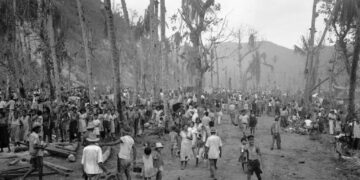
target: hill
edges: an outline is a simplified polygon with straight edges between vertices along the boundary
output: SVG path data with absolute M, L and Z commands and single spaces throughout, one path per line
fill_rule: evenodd
M 264 65 L 261 66 L 261 75 L 260 82 L 261 86 L 272 86 L 276 85 L 282 89 L 302 89 L 304 86 L 304 76 L 303 74 L 306 61 L 306 57 L 294 53 L 292 49 L 287 48 L 268 41 L 262 41 L 259 49 L 259 53 L 266 53 L 266 62 L 274 66 L 274 70 L 272 73 L 269 68 Z M 232 78 L 232 86 L 236 88 L 240 88 L 240 81 L 239 64 L 237 58 L 237 43 L 231 42 L 226 42 L 219 45 L 217 51 L 219 57 L 227 57 L 219 61 L 219 67 L 220 71 L 219 78 L 221 87 L 227 86 L 228 81 L 225 81 L 226 77 Z M 321 52 L 320 58 L 319 73 L 321 79 L 326 78 L 327 76 L 327 70 L 329 67 L 329 59 L 332 57 L 333 47 L 325 47 Z M 252 59 L 252 55 L 248 55 L 242 62 L 242 71 L 245 71 Z M 242 44 L 243 49 L 240 51 L 244 54 L 247 50 L 247 44 Z M 210 73 L 207 73 L 206 78 L 208 86 L 210 83 Z M 255 82 L 250 82 L 247 87 L 252 86 Z M 216 78 L 214 78 L 214 85 L 216 85 Z M 227 73 L 226 75 L 225 69 L 227 69 Z

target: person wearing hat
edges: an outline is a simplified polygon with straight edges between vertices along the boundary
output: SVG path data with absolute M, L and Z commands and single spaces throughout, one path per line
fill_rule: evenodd
M 135 163 L 136 157 L 136 151 L 135 142 L 133 138 L 131 136 L 132 131 L 131 131 L 130 127 L 126 126 L 123 129 L 123 136 L 118 140 L 112 143 L 104 143 L 99 146 L 111 146 L 115 145 L 120 144 L 120 149 L 118 154 L 117 169 L 121 180 L 123 178 L 123 174 L 125 174 L 127 180 L 131 180 L 130 168 L 132 163 Z M 131 153 L 133 157 L 133 159 L 131 159 L 131 158 Z
M 94 134 L 90 134 L 90 136 L 85 140 L 89 143 L 83 150 L 82 158 L 81 162 L 83 171 L 83 175 L 84 179 L 91 180 L 95 180 L 99 178 L 100 174 L 104 173 L 108 172 L 107 171 L 103 163 L 102 149 L 101 148 L 97 143 L 100 139 Z
M 154 163 L 154 167 L 157 171 L 156 176 L 156 180 L 161 180 L 162 178 L 162 173 L 164 169 L 163 168 L 164 163 L 163 160 L 161 153 L 161 150 L 164 148 L 161 142 L 157 142 L 155 145 L 155 150 L 153 155 Z
M 209 159 L 210 165 L 210 172 L 211 178 L 213 178 L 216 180 L 217 159 L 221 158 L 222 154 L 222 142 L 220 137 L 216 135 L 216 130 L 215 128 L 211 128 L 210 133 L 211 134 L 208 138 L 205 144 L 206 149 L 205 150 L 205 156 Z
M 30 162 L 32 165 L 31 169 L 27 172 L 26 171 L 25 175 L 21 178 L 24 179 L 32 173 L 37 170 L 38 171 L 39 179 L 40 180 L 42 180 L 43 164 L 43 157 L 44 153 L 43 152 L 44 148 L 48 145 L 41 142 L 39 134 L 41 130 L 41 124 L 36 122 L 32 125 L 32 132 L 29 137 L 29 153 L 31 157 L 30 160 Z

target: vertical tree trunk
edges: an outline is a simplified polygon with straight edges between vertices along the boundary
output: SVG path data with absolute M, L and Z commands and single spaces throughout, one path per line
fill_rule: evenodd
M 110 0 L 105 0 L 105 9 L 107 21 L 108 37 L 110 42 L 111 52 L 111 56 L 113 64 L 113 75 L 114 97 L 116 108 L 119 114 L 120 118 L 121 122 L 122 120 L 122 115 L 121 98 L 120 77 L 119 53 L 120 53 L 117 48 L 116 41 L 114 26 L 113 14 L 111 8 L 111 4 Z
M 13 13 L 14 23 L 12 35 L 13 39 L 12 40 L 12 59 L 7 62 L 9 62 L 9 66 L 11 70 L 13 73 L 14 82 L 15 86 L 15 90 L 17 91 L 19 87 L 19 79 L 20 81 L 19 71 L 20 67 L 18 67 L 19 63 L 18 62 L 19 55 L 17 49 L 18 51 L 19 47 L 18 41 L 19 43 L 18 31 L 17 24 L 18 26 L 17 13 L 17 0 L 13 0 Z
M 349 96 L 348 113 L 349 117 L 351 117 L 355 115 L 355 92 L 357 84 L 357 74 L 359 58 L 360 48 L 360 26 L 358 23 L 357 26 L 355 36 L 355 44 L 353 57 L 351 69 L 350 80 Z M 360 22 L 360 16 L 358 19 L 358 22 Z
M 157 102 L 160 100 L 159 93 L 159 72 L 161 69 L 159 68 L 160 66 L 158 55 L 159 51 L 158 36 L 158 24 L 157 15 L 158 11 L 157 4 L 158 2 L 155 0 L 150 0 L 150 5 L 149 10 L 150 16 L 150 20 L 151 40 L 151 59 L 153 66 L 153 97 L 155 102 Z
M 121 0 L 122 9 L 123 9 L 124 18 L 128 26 L 130 26 L 129 14 L 128 13 L 126 2 L 125 0 Z
M 217 59 L 216 64 L 216 71 L 217 85 L 216 86 L 218 90 L 220 87 L 220 83 L 219 70 L 220 72 L 219 66 L 219 62 Z
M 162 73 L 162 81 L 164 85 L 163 87 L 166 89 L 168 89 L 168 85 L 169 79 L 168 80 L 169 71 L 169 67 L 167 50 L 166 43 L 166 30 L 165 25 L 166 27 L 166 21 L 165 16 L 166 18 L 166 13 L 165 0 L 160 0 L 160 6 L 161 12 L 160 16 L 161 24 L 161 38 L 162 46 L 161 51 L 162 63 L 164 66 Z
M 305 82 L 304 97 L 304 101 L 306 110 L 308 110 L 310 103 L 311 91 L 312 87 L 311 85 L 313 81 L 313 71 L 314 53 L 315 53 L 314 50 L 315 32 L 316 32 L 315 26 L 316 18 L 317 15 L 316 8 L 318 1 L 319 0 L 314 0 L 313 5 L 312 16 L 310 32 L 309 49 L 310 49 L 307 56 L 308 57 L 307 62 L 306 72 L 305 76 L 306 84 Z
M 84 47 L 86 64 L 87 72 L 87 81 L 89 97 L 90 103 L 93 103 L 94 94 L 92 78 L 94 78 L 92 76 L 91 57 L 89 45 L 89 41 L 88 30 L 86 23 L 83 9 L 82 5 L 81 0 L 76 0 L 77 2 L 77 6 L 79 19 L 82 32 L 83 45 Z
M 61 102 L 61 96 L 60 79 L 60 75 L 58 66 L 58 62 L 56 54 L 56 49 L 55 36 L 53 24 L 53 18 L 52 11 L 53 5 L 51 1 L 49 0 L 48 0 L 48 4 L 49 10 L 47 14 L 48 26 L 48 35 L 50 48 L 52 61 L 54 73 L 55 87 L 56 91 L 55 91 L 57 102 Z

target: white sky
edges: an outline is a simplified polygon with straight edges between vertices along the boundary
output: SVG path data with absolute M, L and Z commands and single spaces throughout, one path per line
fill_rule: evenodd
M 221 18 L 227 16 L 228 24 L 228 28 L 235 30 L 242 26 L 247 26 L 256 29 L 262 37 L 261 38 L 292 49 L 295 44 L 300 44 L 300 36 L 308 34 L 311 18 L 313 0 L 215 0 L 216 3 L 220 3 L 222 8 L 220 15 Z M 149 3 L 149 0 L 126 0 L 129 11 L 135 10 L 142 16 Z M 181 0 L 166 0 L 167 15 L 168 17 L 174 14 L 181 6 Z M 322 31 L 324 26 L 322 21 L 319 17 L 317 23 L 318 31 Z M 120 5 L 121 0 L 113 0 Z

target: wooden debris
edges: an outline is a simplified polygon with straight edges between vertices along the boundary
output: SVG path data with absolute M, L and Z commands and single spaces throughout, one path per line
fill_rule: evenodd
M 8 163 L 9 166 L 12 166 L 17 164 L 18 162 L 19 164 L 20 159 L 18 158 Z
M 14 150 L 15 153 L 20 152 L 27 151 L 30 149 L 28 147 L 20 146 L 21 147 L 16 147 Z
M 69 174 L 60 170 L 56 168 L 51 165 L 48 164 L 44 162 L 44 166 L 56 172 L 57 173 L 66 177 L 70 175 Z
M 55 164 L 47 161 L 44 161 L 44 166 L 46 163 L 47 166 L 51 166 L 55 168 L 59 169 L 66 172 L 73 172 L 73 170 L 60 165 Z

